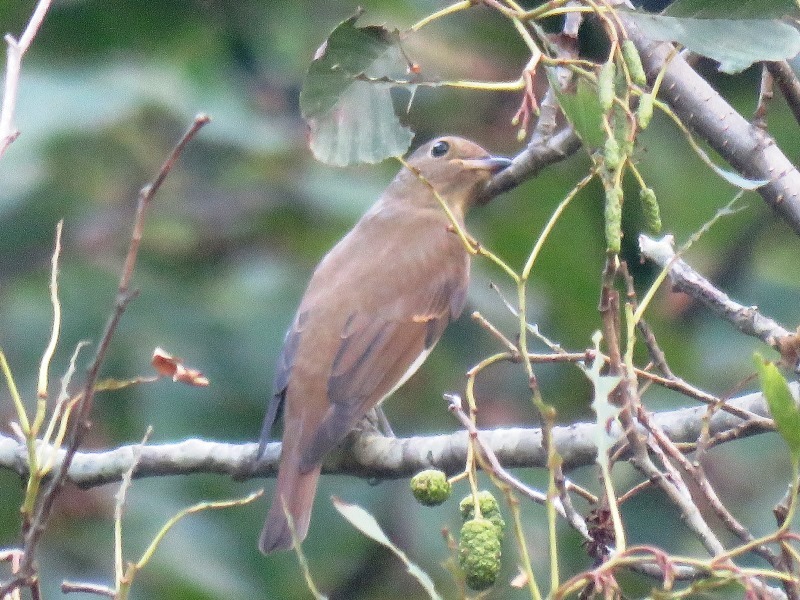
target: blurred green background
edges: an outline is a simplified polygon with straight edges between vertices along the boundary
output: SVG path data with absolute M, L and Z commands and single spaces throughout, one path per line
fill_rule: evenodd
M 315 162 L 305 144 L 305 127 L 298 113 L 298 94 L 311 56 L 333 27 L 356 10 L 356 2 L 266 1 L 120 1 L 72 0 L 55 3 L 23 64 L 16 123 L 22 134 L 0 162 L 0 341 L 23 393 L 31 401 L 39 358 L 49 336 L 48 264 L 56 221 L 65 219 L 60 285 L 64 321 L 60 347 L 52 366 L 55 386 L 79 340 L 97 341 L 110 310 L 129 237 L 136 197 L 197 111 L 208 112 L 214 119 L 191 144 L 152 205 L 134 281 L 142 294 L 132 303 L 113 342 L 103 376 L 123 378 L 149 374 L 152 349 L 159 345 L 203 371 L 212 384 L 204 390 L 163 382 L 98 397 L 90 445 L 100 448 L 139 441 L 148 425 L 154 425 L 153 443 L 193 437 L 238 442 L 256 441 L 282 337 L 315 263 L 371 204 L 399 167 L 395 162 L 336 170 Z M 457 500 L 468 491 L 462 484 L 451 501 L 436 509 L 419 508 L 407 492 L 407 481 L 374 483 L 346 477 L 324 477 L 305 549 L 319 587 L 335 599 L 424 597 L 396 559 L 361 536 L 336 514 L 328 500 L 332 494 L 367 507 L 402 548 L 429 572 L 446 598 L 459 597 L 443 562 L 449 554 L 439 530 L 459 528 Z M 254 545 L 267 505 L 259 504 L 185 518 L 168 536 L 134 586 L 134 598 L 310 598 L 293 554 L 262 557 Z M 723 220 L 690 251 L 688 259 L 733 296 L 793 328 L 800 317 L 798 239 L 751 193 L 745 210 Z M 545 334 L 569 350 L 583 350 L 600 324 L 596 307 L 603 256 L 602 189 L 592 184 L 564 213 L 533 272 L 530 314 Z M 751 373 L 753 349 L 765 350 L 679 296 L 661 292 L 648 315 L 676 374 L 721 395 Z M 702 165 L 668 119 L 657 116 L 636 152 L 641 171 L 660 199 L 665 230 L 683 242 L 736 193 Z M 112 486 L 86 491 L 67 489 L 60 502 L 40 555 L 45 597 L 56 597 L 62 579 L 112 582 Z M 414 45 L 425 68 L 444 77 L 514 79 L 526 61 L 525 50 L 508 23 L 483 8 L 432 25 Z M 450 432 L 458 428 L 441 399 L 443 391 L 463 391 L 466 369 L 499 347 L 467 317 L 454 324 L 422 370 L 386 406 L 398 435 Z M 541 228 L 560 199 L 586 172 L 589 160 L 582 152 L 470 216 L 471 232 L 516 268 L 523 264 Z M 757 535 L 773 527 L 771 508 L 784 491 L 789 463 L 776 435 L 712 450 L 706 467 L 721 496 Z M 510 120 L 520 100 L 518 95 L 420 89 L 408 120 L 422 141 L 441 133 L 463 134 L 502 154 L 520 150 Z M 242 495 L 272 481 L 235 482 L 211 475 L 140 480 L 132 488 L 123 532 L 127 557 L 135 560 L 166 519 L 193 502 Z M 488 370 L 478 383 L 482 426 L 537 425 L 520 367 L 507 365 Z M 651 542 L 679 552 L 700 551 L 673 509 L 655 493 L 644 493 L 623 507 L 633 542 Z M 537 369 L 546 399 L 558 407 L 560 422 L 591 419 L 589 386 L 576 367 L 556 366 Z M 495 282 L 509 296 L 513 287 L 498 269 L 476 260 L 467 314 L 478 309 L 511 337 L 516 324 L 488 283 Z M 363 0 L 364 21 L 406 27 L 443 4 L 432 1 Z M 0 548 L 16 544 L 21 486 L 16 475 L 0 471 Z M 733 79 L 700 67 L 745 116 L 755 108 L 759 76 L 753 69 Z M 637 202 L 627 203 L 625 252 L 641 290 L 654 278 L 653 270 L 640 264 L 633 245 L 643 223 Z M 788 156 L 797 158 L 800 136 L 782 100 L 770 105 L 769 127 Z M 525 505 L 524 514 L 532 555 L 544 578 L 546 535 L 544 509 Z M 0 1 L 0 30 L 20 34 L 33 8 L 33 1 Z M 489 598 L 524 598 L 529 594 L 506 585 L 516 573 L 517 550 L 508 538 L 503 573 Z M 574 533 L 563 527 L 565 575 L 589 565 Z M 654 410 L 686 405 L 681 397 L 653 389 L 644 398 Z M 5 433 L 14 414 L 5 386 L 0 391 L 0 422 Z M 624 464 L 618 473 L 621 490 L 637 478 Z M 571 475 L 596 490 L 593 468 Z M 543 472 L 519 472 L 532 485 L 546 485 Z M 81 374 L 93 349 L 80 358 Z

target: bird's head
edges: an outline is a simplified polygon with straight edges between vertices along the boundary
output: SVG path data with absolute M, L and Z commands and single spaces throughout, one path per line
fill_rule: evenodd
M 497 173 L 511 164 L 510 158 L 493 156 L 480 146 L 464 138 L 453 136 L 437 137 L 423 145 L 411 154 L 406 161 L 411 170 L 404 168 L 405 173 L 401 173 L 401 177 L 409 183 L 410 177 L 418 180 L 414 186 L 422 185 L 428 189 L 427 195 L 431 195 L 430 186 L 447 202 L 451 209 L 457 210 L 463 215 L 469 207 L 476 203 L 481 197 L 483 190 L 493 174 Z

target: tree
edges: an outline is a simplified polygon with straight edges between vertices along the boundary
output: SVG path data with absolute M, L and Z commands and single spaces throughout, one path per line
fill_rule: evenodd
M 491 278 L 500 293 L 472 299 L 479 328 L 451 330 L 451 347 L 475 346 L 458 360 L 442 351 L 427 379 L 406 387 L 405 398 L 463 389 L 448 403 L 461 429 L 448 435 L 389 439 L 364 431 L 326 465 L 327 471 L 399 481 L 430 465 L 462 476 L 461 495 L 495 484 L 508 527 L 495 597 L 579 594 L 659 589 L 669 596 L 728 585 L 749 596 L 797 597 L 791 520 L 797 477 L 781 473 L 791 492 L 776 507 L 777 524 L 762 521 L 779 498 L 765 485 L 744 508 L 716 470 L 726 459 L 735 471 L 748 465 L 735 451 L 743 438 L 775 429 L 761 393 L 745 393 L 753 346 L 771 345 L 790 369 L 797 365 L 797 338 L 777 321 L 796 321 L 796 279 L 777 247 L 791 247 L 800 228 L 799 176 L 789 160 L 798 105 L 797 80 L 789 62 L 800 49 L 796 28 L 774 17 L 797 13 L 793 3 L 700 9 L 687 0 L 671 6 L 672 17 L 631 13 L 606 3 L 550 3 L 530 9 L 489 1 L 455 3 L 400 31 L 350 18 L 337 27 L 312 61 L 299 98 L 316 156 L 331 163 L 373 162 L 404 152 L 412 140 L 408 122 L 423 136 L 453 129 L 512 149 L 516 163 L 493 180 L 487 195 L 513 190 L 484 211 L 483 228 L 475 223 L 476 289 Z M 59 286 L 64 321 L 91 291 L 103 308 L 59 335 L 59 348 L 74 347 L 108 310 L 113 283 L 98 255 L 121 260 L 118 234 L 145 214 L 120 220 L 116 208 L 67 208 L 66 197 L 131 198 L 143 180 L 154 183 L 140 194 L 140 207 L 149 207 L 154 193 L 204 199 L 191 211 L 178 211 L 147 225 L 133 290 L 135 251 L 123 267 L 112 325 L 101 338 L 84 383 L 68 386 L 76 415 L 62 445 L 74 469 L 67 478 L 86 487 L 118 480 L 136 464 L 135 476 L 216 473 L 196 480 L 218 490 L 220 474 L 242 477 L 252 460 L 255 444 L 193 441 L 166 445 L 158 441 L 198 434 L 199 398 L 216 407 L 208 438 L 254 440 L 267 379 L 261 372 L 266 356 L 275 356 L 281 335 L 260 325 L 247 301 L 282 285 L 262 263 L 277 250 L 308 252 L 307 269 L 338 233 L 317 233 L 292 243 L 287 231 L 330 214 L 343 225 L 351 220 L 312 199 L 342 200 L 343 188 L 383 187 L 361 168 L 344 176 L 307 163 L 292 164 L 300 123 L 260 118 L 208 74 L 221 72 L 212 60 L 186 60 L 194 77 L 187 82 L 168 61 L 145 67 L 130 59 L 58 80 L 69 67 L 42 68 L 60 52 L 105 50 L 103 28 L 137 23 L 138 9 L 121 4 L 117 13 L 101 12 L 86 20 L 71 6 L 51 13 L 35 44 L 50 36 L 58 42 L 32 67 L 31 94 L 25 94 L 26 61 L 19 94 L 7 83 L 2 122 L 5 176 L 21 210 L 3 217 L 5 277 L 15 285 L 0 322 L 12 335 L 0 342 L 9 357 L 6 380 L 34 390 L 33 352 L 44 346 L 46 287 L 24 294 L 19 273 L 43 270 L 53 221 L 68 214 Z M 161 19 L 138 25 L 166 48 L 188 57 L 209 30 L 244 72 L 268 72 L 247 13 L 263 24 L 274 9 L 276 30 L 312 31 L 335 20 L 318 6 L 310 22 L 292 26 L 289 5 L 271 9 L 243 2 L 234 13 L 216 6 L 201 16 L 167 4 Z M 390 571 L 402 563 L 350 539 L 314 540 L 307 542 L 311 578 L 347 597 L 408 595 L 408 579 Z M 52 579 L 36 566 L 41 541 L 60 531 L 54 506 L 68 513 L 87 506 L 86 496 L 45 478 L 7 506 L 23 506 L 22 578 L 3 577 L 5 588 Z M 407 511 L 397 521 L 367 505 L 411 559 L 425 564 L 447 596 L 459 589 L 434 565 L 451 553 L 443 542 L 425 559 L 443 519 L 455 531 L 461 524 L 452 500 L 414 523 L 409 498 L 388 490 Z M 14 99 L 20 111 L 35 97 L 57 107 L 53 84 L 86 98 L 43 128 L 51 147 L 43 162 L 54 177 L 27 188 L 20 165 L 35 154 L 14 139 Z M 215 568 L 204 581 L 184 555 L 185 577 L 196 583 L 169 591 L 161 575 L 138 574 L 132 589 L 173 597 L 254 596 L 256 569 L 294 565 L 292 557 L 268 560 L 249 555 L 227 590 Z M 149 391 L 134 377 L 145 369 L 143 348 L 160 344 L 200 366 L 213 383 L 208 392 Z M 757 361 L 788 450 L 760 434 L 756 470 L 786 471 L 792 462 L 794 409 L 776 369 Z M 262 512 L 240 507 L 214 514 L 215 523 L 168 531 L 157 551 L 167 553 L 173 535 L 185 542 L 200 531 L 207 546 L 223 546 L 223 523 L 246 541 Z M 167 151 L 191 102 L 218 119 L 179 156 Z M 0 465 L 27 478 L 33 448 L 12 431 L 0 439 Z M 89 420 L 113 439 L 137 440 L 152 421 L 159 440 L 121 448 L 91 432 L 105 452 L 69 454 L 86 441 Z M 350 545 L 377 574 L 375 583 L 332 573 L 356 568 L 325 557 Z M 728 256 L 706 280 L 684 259 L 688 242 Z M 141 485 L 169 506 L 162 478 L 123 484 L 131 496 L 125 523 L 134 518 Z M 270 107 L 293 103 L 280 77 L 266 78 L 255 95 Z M 122 524 L 125 557 L 157 534 Z M 266 183 L 266 211 L 249 210 L 247 188 Z M 663 222 L 680 247 L 636 235 Z M 11 416 L 23 434 L 36 426 L 19 399 Z M 658 287 L 665 276 L 692 300 L 686 307 Z M 411 112 L 398 120 L 393 106 L 400 91 L 411 91 Z M 432 401 L 425 414 L 440 415 L 439 429 L 454 430 L 443 403 Z M 785 225 L 773 227 L 752 201 L 758 194 Z M 744 118 L 740 93 L 759 98 L 753 123 Z M 185 366 L 162 353 L 154 365 L 173 376 Z M 70 362 L 68 350 L 41 362 L 53 373 Z M 330 128 L 333 115 L 351 115 L 358 129 Z M 270 581 L 271 594 L 296 595 L 300 588 Z M 94 393 L 114 386 L 127 388 L 93 406 Z M 276 443 L 258 475 L 272 474 L 279 450 Z M 70 553 L 81 553 L 84 538 L 62 535 Z M 338 495 L 356 502 L 366 486 L 359 482 Z M 747 261 L 770 265 L 777 278 L 747 269 Z M 147 56 L 147 46 L 129 38 L 117 44 Z M 90 248 L 89 260 L 71 267 L 68 255 Z M 749 215 L 742 215 L 737 189 L 749 191 Z M 69 135 L 65 115 L 84 122 L 80 133 Z M 295 304 L 286 300 L 279 309 L 283 327 Z M 142 342 L 114 352 L 114 344 L 133 336 Z M 721 292 L 722 288 L 749 296 L 739 305 Z M 129 94 L 108 94 L 109 82 L 129 87 Z M 665 315 L 670 304 L 693 327 Z M 119 119 L 127 101 L 137 108 L 133 117 Z M 363 526 L 363 512 L 338 505 Z M 670 533 L 650 531 L 654 514 Z M 698 312 L 712 314 L 711 325 L 697 325 Z M 67 34 L 71 22 L 95 28 Z M 515 591 L 506 584 L 522 563 Z M 104 553 L 113 548 L 109 518 Z M 530 478 L 515 469 L 540 467 Z M 13 51 L 6 71 L 14 84 Z M 206 122 L 199 117 L 185 142 Z M 763 73 L 757 95 L 752 73 Z M 273 307 L 262 299 L 260 319 Z M 708 81 L 727 91 L 733 106 Z M 117 560 L 117 585 L 126 568 Z M 69 578 L 89 578 L 68 567 Z M 786 104 L 771 100 L 777 88 Z M 179 511 L 164 510 L 161 523 Z

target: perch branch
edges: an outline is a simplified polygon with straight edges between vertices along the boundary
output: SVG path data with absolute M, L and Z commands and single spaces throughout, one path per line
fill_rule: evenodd
M 330 474 L 343 474 L 366 478 L 391 479 L 406 478 L 426 468 L 438 468 L 453 475 L 463 469 L 468 445 L 468 432 L 460 431 L 450 434 L 391 439 L 375 433 L 350 436 L 343 450 L 328 457 L 322 470 Z M 276 475 L 281 446 L 279 442 L 269 443 L 259 467 L 251 476 L 250 467 L 255 459 L 257 443 L 227 443 L 190 439 L 182 442 L 150 445 L 142 448 L 135 478 L 197 473 L 212 473 L 240 477 L 272 477 Z M 542 447 L 541 429 L 510 428 L 481 431 L 481 441 L 492 451 L 504 468 L 546 467 L 546 453 Z M 68 480 L 82 487 L 90 487 L 120 480 L 133 461 L 138 443 L 104 451 L 75 453 L 68 471 Z M 577 423 L 572 425 L 554 427 L 553 438 L 557 451 L 563 457 L 565 471 L 595 464 L 596 423 Z M 657 413 L 652 418 L 670 440 L 678 444 L 694 444 L 700 436 L 707 407 L 702 406 Z M 709 421 L 710 436 L 724 435 L 724 441 L 771 431 L 768 420 L 760 419 L 756 424 L 724 411 L 716 411 Z M 28 472 L 25 446 L 13 437 L 0 435 L 0 467 L 24 475 Z M 770 417 L 761 393 L 753 393 L 730 400 L 729 404 L 764 418 Z M 615 426 L 611 433 L 621 441 L 624 434 L 620 427 Z M 61 465 L 65 454 L 63 450 L 55 457 L 56 465 Z M 797 384 L 791 384 L 797 394 Z

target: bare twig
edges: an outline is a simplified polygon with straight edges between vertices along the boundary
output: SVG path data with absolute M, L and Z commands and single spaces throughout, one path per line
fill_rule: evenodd
M 796 120 L 800 125 L 800 82 L 789 64 L 785 61 L 764 63 L 766 67 L 777 84 Z
M 44 532 L 55 501 L 67 479 L 67 474 L 85 434 L 91 426 L 89 421 L 98 374 L 118 324 L 128 304 L 137 294 L 129 290 L 142 233 L 146 209 L 187 144 L 210 119 L 205 115 L 198 115 L 162 165 L 153 182 L 143 187 L 140 192 L 133 232 L 121 278 L 113 312 L 105 328 L 94 359 L 88 370 L 80 400 L 76 407 L 63 457 L 49 485 L 42 495 L 30 522 L 23 524 L 24 542 L 24 553 L 16 586 L 25 585 L 35 580 L 35 556 L 39 541 Z
M 687 396 L 744 419 L 750 423 L 754 423 L 765 430 L 769 430 L 773 428 L 772 419 L 758 415 L 733 405 L 729 405 L 721 399 L 700 389 L 693 386 L 684 380 L 676 376 L 669 378 L 662 377 L 653 373 L 637 369 L 637 376 L 648 380 L 667 389 L 679 392 Z
M 4 37 L 7 44 L 7 56 L 2 106 L 0 110 L 0 159 L 4 154 L 7 148 L 20 135 L 13 125 L 22 59 L 33 41 L 46 15 L 52 0 L 39 0 L 23 33 L 18 40 L 9 34 Z
M 461 407 L 460 397 L 454 395 L 450 400 L 448 405 L 449 409 L 457 418 L 461 424 L 476 441 L 484 458 L 488 463 L 494 475 L 518 492 L 537 503 L 544 505 L 547 500 L 546 495 L 524 484 L 505 469 L 490 446 L 483 439 L 481 434 Z M 586 540 L 590 539 L 585 521 L 572 506 L 571 501 L 564 502 L 562 497 L 556 504 L 556 509 Z
M 667 455 L 681 465 L 682 469 L 690 475 L 708 503 L 727 528 L 744 542 L 750 542 L 755 538 L 734 516 L 722 503 L 706 476 L 699 462 L 689 460 L 664 433 L 660 428 L 653 423 L 647 411 L 641 410 L 639 414 L 639 420 L 652 436 L 654 440 Z M 754 552 L 761 556 L 776 568 L 780 567 L 778 556 L 765 546 L 754 547 Z
M 512 342 L 490 322 L 477 311 L 476 311 L 471 314 L 472 319 L 478 323 L 499 341 L 506 349 L 509 353 L 509 360 L 516 361 L 520 360 L 519 350 L 516 345 Z
M 791 335 L 789 331 L 773 320 L 761 314 L 756 306 L 746 307 L 734 301 L 691 267 L 690 265 L 676 255 L 668 238 L 656 241 L 644 235 L 639 236 L 639 245 L 643 256 L 662 267 L 669 265 L 669 277 L 674 288 L 687 294 L 735 326 L 741 332 L 761 339 L 764 343 L 777 348 L 779 339 Z
M 116 599 L 117 595 L 115 590 L 107 586 L 99 584 L 79 583 L 64 581 L 61 585 L 61 590 L 64 594 L 71 593 L 81 593 L 92 594 Z
M 753 124 L 763 130 L 767 131 L 767 112 L 769 102 L 774 98 L 773 83 L 773 77 L 767 66 L 762 66 L 761 79 L 757 106 L 754 115 Z

